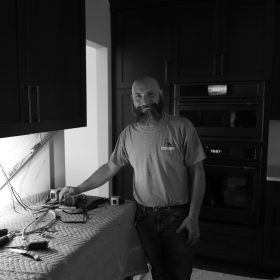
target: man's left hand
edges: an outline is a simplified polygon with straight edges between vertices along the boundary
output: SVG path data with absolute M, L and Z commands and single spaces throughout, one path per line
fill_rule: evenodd
M 192 246 L 196 243 L 198 242 L 200 235 L 199 225 L 198 218 L 194 218 L 189 216 L 187 216 L 183 221 L 176 231 L 176 233 L 179 233 L 183 231 L 183 230 L 187 230 L 188 234 L 188 237 L 186 243 L 187 246 Z

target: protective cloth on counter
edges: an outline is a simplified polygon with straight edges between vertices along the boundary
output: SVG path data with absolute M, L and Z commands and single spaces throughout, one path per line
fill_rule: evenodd
M 65 224 L 60 221 L 56 221 L 48 233 L 52 238 L 49 239 L 49 249 L 44 251 L 36 251 L 43 261 L 37 261 L 33 260 L 4 248 L 0 249 L 0 279 L 7 280 L 40 279 L 57 280 L 62 279 L 85 280 L 89 279 L 102 280 L 121 280 L 128 276 L 140 274 L 147 271 L 146 260 L 135 229 L 133 223 L 136 206 L 134 202 L 127 202 L 123 205 L 118 205 L 110 206 L 106 204 L 96 209 L 88 211 L 89 217 L 87 223 L 75 223 Z M 0 222 L 0 228 L 8 228 L 9 230 L 18 229 L 22 230 L 34 217 L 31 212 L 18 214 L 10 210 L 9 213 L 1 213 Z M 63 220 L 77 220 L 77 216 L 58 212 Z M 22 243 L 21 237 L 17 235 L 8 246 L 18 245 Z M 38 238 L 38 234 L 31 234 L 28 240 L 34 240 L 34 238 Z

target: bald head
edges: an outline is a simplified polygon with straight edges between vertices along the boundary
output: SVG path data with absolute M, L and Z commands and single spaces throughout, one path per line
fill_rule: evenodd
M 133 94 L 139 90 L 143 91 L 144 90 L 148 90 L 146 89 L 152 90 L 155 92 L 161 93 L 161 90 L 159 84 L 156 79 L 155 79 L 151 77 L 144 77 L 139 79 L 138 79 L 133 82 L 132 87 L 132 94 Z

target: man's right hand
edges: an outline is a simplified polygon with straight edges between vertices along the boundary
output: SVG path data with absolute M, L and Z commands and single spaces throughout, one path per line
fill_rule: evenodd
M 59 196 L 59 202 L 61 202 L 64 197 L 71 196 L 77 194 L 78 194 L 78 192 L 77 188 L 68 186 L 65 187 L 60 191 Z

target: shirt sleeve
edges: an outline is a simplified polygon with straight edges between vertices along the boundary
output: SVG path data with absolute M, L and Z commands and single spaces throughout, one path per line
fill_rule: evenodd
M 196 163 L 205 159 L 206 157 L 204 150 L 196 130 L 192 123 L 189 121 L 187 129 L 187 135 L 185 145 L 186 145 L 185 150 L 186 151 L 185 156 L 185 162 L 187 166 L 192 165 Z
M 109 161 L 116 165 L 117 166 L 122 167 L 130 163 L 129 162 L 127 151 L 125 145 L 125 133 L 126 132 L 122 131 L 117 140 L 114 150 L 111 155 Z

